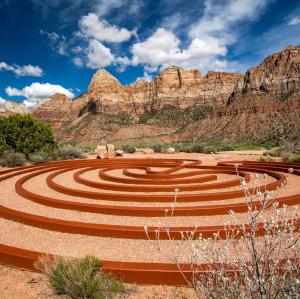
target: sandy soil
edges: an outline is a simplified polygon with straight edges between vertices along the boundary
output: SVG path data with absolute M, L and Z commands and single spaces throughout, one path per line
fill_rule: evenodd
M 1 265 L 0 266 L 0 298 L 5 299 L 67 299 L 66 296 L 53 294 L 45 275 L 11 268 Z M 156 286 L 147 286 L 127 285 L 127 293 L 118 296 L 115 298 L 124 299 L 188 299 L 197 299 L 192 290 L 184 287 Z
M 160 241 L 161 250 L 157 250 L 157 241 L 116 239 L 76 235 L 54 232 L 32 227 L 6 220 L 0 219 L 1 232 L 0 237 L 0 243 L 50 253 L 71 256 L 84 256 L 89 253 L 106 260 L 139 261 L 157 262 L 161 261 L 170 262 L 171 250 L 170 241 Z M 171 219 L 162 217 L 133 217 L 115 216 L 56 209 L 37 204 L 23 198 L 15 193 L 14 184 L 20 175 L 6 181 L 0 182 L 0 196 L 2 205 L 18 210 L 59 219 L 82 221 L 82 222 L 146 226 L 155 225 L 168 225 L 172 226 L 224 224 L 228 219 L 228 215 L 209 217 L 175 217 Z M 64 298 L 52 294 L 43 275 L 9 268 L 4 266 L 0 266 L 0 298 Z M 258 160 L 263 151 L 244 151 L 242 152 L 227 152 L 215 154 L 190 154 L 180 153 L 171 155 L 161 154 L 147 155 L 140 153 L 128 154 L 124 156 L 134 158 L 164 158 L 201 159 L 203 165 L 216 165 L 217 161 L 234 160 Z M 115 201 L 102 201 L 83 198 L 76 198 L 58 193 L 46 186 L 45 179 L 50 172 L 32 179 L 23 186 L 39 194 L 44 194 L 57 199 L 102 204 L 112 204 L 135 206 L 166 206 L 166 203 L 143 203 Z M 177 288 L 161 286 L 150 287 L 131 286 L 130 294 L 125 298 L 194 298 L 191 290 L 184 288 Z M 55 182 L 70 187 L 85 190 L 96 190 L 74 182 L 71 175 L 76 171 L 71 171 L 56 177 Z M 299 177 L 292 175 L 288 175 L 288 183 L 281 192 L 280 196 L 300 193 Z M 81 177 L 99 181 L 98 171 L 88 171 Z M 231 202 L 241 202 L 242 198 L 212 202 L 208 204 L 223 204 Z M 218 174 L 218 181 L 232 180 L 236 176 Z M 240 186 L 225 189 L 198 191 L 198 193 L 206 192 L 237 190 Z M 209 203 L 176 203 L 179 205 L 204 205 Z M 114 175 L 122 177 L 122 172 L 117 170 L 110 173 Z M 11 287 L 12 280 L 17 287 Z M 186 257 L 183 249 L 182 258 Z M 275 181 L 270 177 L 268 182 Z M 96 158 L 92 154 L 89 158 Z

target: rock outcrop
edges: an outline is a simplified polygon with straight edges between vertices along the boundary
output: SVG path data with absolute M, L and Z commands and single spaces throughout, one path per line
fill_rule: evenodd
M 22 103 L 18 103 L 7 100 L 6 100 L 4 104 L 0 107 L 0 116 L 7 116 L 13 114 L 19 113 L 20 114 L 25 114 L 29 113 L 29 109 Z
M 73 119 L 77 117 L 77 113 L 73 112 L 72 102 L 66 95 L 57 93 L 48 99 L 43 100 L 38 106 L 34 107 L 32 111 L 33 115 L 47 122 L 60 122 L 69 120 Z
M 209 72 L 204 76 L 197 70 L 185 70 L 179 67 L 172 66 L 160 72 L 152 82 L 141 80 L 124 87 L 114 76 L 105 70 L 98 70 L 93 77 L 87 92 L 81 95 L 72 101 L 62 95 L 57 94 L 42 103 L 33 110 L 33 114 L 45 121 L 55 123 L 59 138 L 65 140 L 77 139 L 82 140 L 98 140 L 102 138 L 113 140 L 128 138 L 143 138 L 168 135 L 168 140 L 222 139 L 226 138 L 239 141 L 244 140 L 266 140 L 300 134 L 300 130 L 298 125 L 300 108 L 300 47 L 289 46 L 279 53 L 275 53 L 266 58 L 259 66 L 250 68 L 244 76 L 237 73 L 215 72 Z

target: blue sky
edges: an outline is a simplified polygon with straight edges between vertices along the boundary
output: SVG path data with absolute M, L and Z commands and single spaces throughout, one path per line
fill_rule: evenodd
M 300 45 L 300 1 L 291 0 L 149 0 L 0 0 L 0 106 L 7 100 L 23 102 L 29 107 L 36 105 L 40 100 L 59 91 L 73 98 L 86 91 L 95 69 L 104 68 L 111 72 L 124 84 L 129 84 L 140 78 L 150 80 L 162 69 L 170 65 L 177 65 L 189 69 L 198 68 L 204 75 L 210 70 L 237 71 L 245 73 L 248 67 L 257 65 L 264 57 L 289 45 Z

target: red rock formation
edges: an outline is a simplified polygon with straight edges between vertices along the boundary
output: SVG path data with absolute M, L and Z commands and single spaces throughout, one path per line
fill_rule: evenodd
M 0 108 L 0 116 L 6 116 L 18 113 L 21 114 L 25 114 L 29 113 L 29 111 L 24 104 L 20 103 L 18 103 L 6 100 L 4 104 Z
M 33 110 L 33 114 L 45 121 L 54 122 L 59 130 L 59 138 L 66 139 L 92 140 L 97 138 L 120 139 L 130 137 L 143 137 L 168 134 L 172 135 L 183 125 L 185 132 L 171 138 L 179 140 L 193 139 L 222 139 L 227 138 L 237 140 L 270 140 L 279 136 L 291 136 L 300 135 L 299 121 L 300 109 L 300 47 L 289 46 L 279 53 L 275 53 L 268 57 L 259 65 L 248 70 L 245 76 L 237 73 L 209 72 L 205 77 L 197 70 L 187 70 L 174 66 L 168 68 L 159 73 L 153 81 L 148 82 L 141 80 L 125 87 L 113 76 L 105 70 L 98 70 L 93 77 L 87 92 L 72 101 L 61 95 L 56 95 L 41 104 Z M 151 120 L 152 116 L 160 113 L 163 109 L 171 106 L 176 109 L 162 116 L 166 118 L 178 117 L 182 118 L 175 125 L 171 122 Z M 150 115 L 150 119 L 146 119 L 146 125 L 139 124 L 139 118 L 146 112 Z M 186 112 L 193 107 L 200 108 L 195 119 Z M 61 124 L 66 120 L 70 121 L 67 126 Z M 201 107 L 204 107 L 206 112 L 202 114 Z M 84 116 L 96 114 L 90 118 Z

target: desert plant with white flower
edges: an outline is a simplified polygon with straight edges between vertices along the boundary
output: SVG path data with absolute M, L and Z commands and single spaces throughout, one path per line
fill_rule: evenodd
M 254 187 L 250 188 L 244 178 L 240 176 L 237 167 L 237 172 L 244 194 L 247 211 L 244 215 L 229 211 L 229 221 L 224 224 L 225 237 L 218 232 L 214 233 L 212 238 L 205 238 L 201 235 L 196 235 L 197 225 L 192 233 L 181 232 L 181 240 L 177 241 L 170 238 L 172 249 L 172 255 L 168 257 L 177 265 L 179 270 L 189 286 L 193 288 L 198 298 L 259 298 L 263 299 L 280 298 L 300 298 L 300 264 L 299 215 L 297 207 L 278 206 L 276 199 L 283 186 L 274 192 L 269 192 L 266 188 L 268 178 L 266 174 L 260 176 L 256 174 L 253 181 Z M 187 260 L 184 267 L 182 263 L 182 247 L 184 248 Z M 171 213 L 167 217 L 173 217 L 175 204 L 173 204 Z M 186 270 L 187 263 L 190 270 L 188 275 Z M 262 188 L 259 183 L 262 179 L 264 183 Z M 175 191 L 175 203 L 178 191 Z M 159 234 L 157 239 L 159 243 Z

